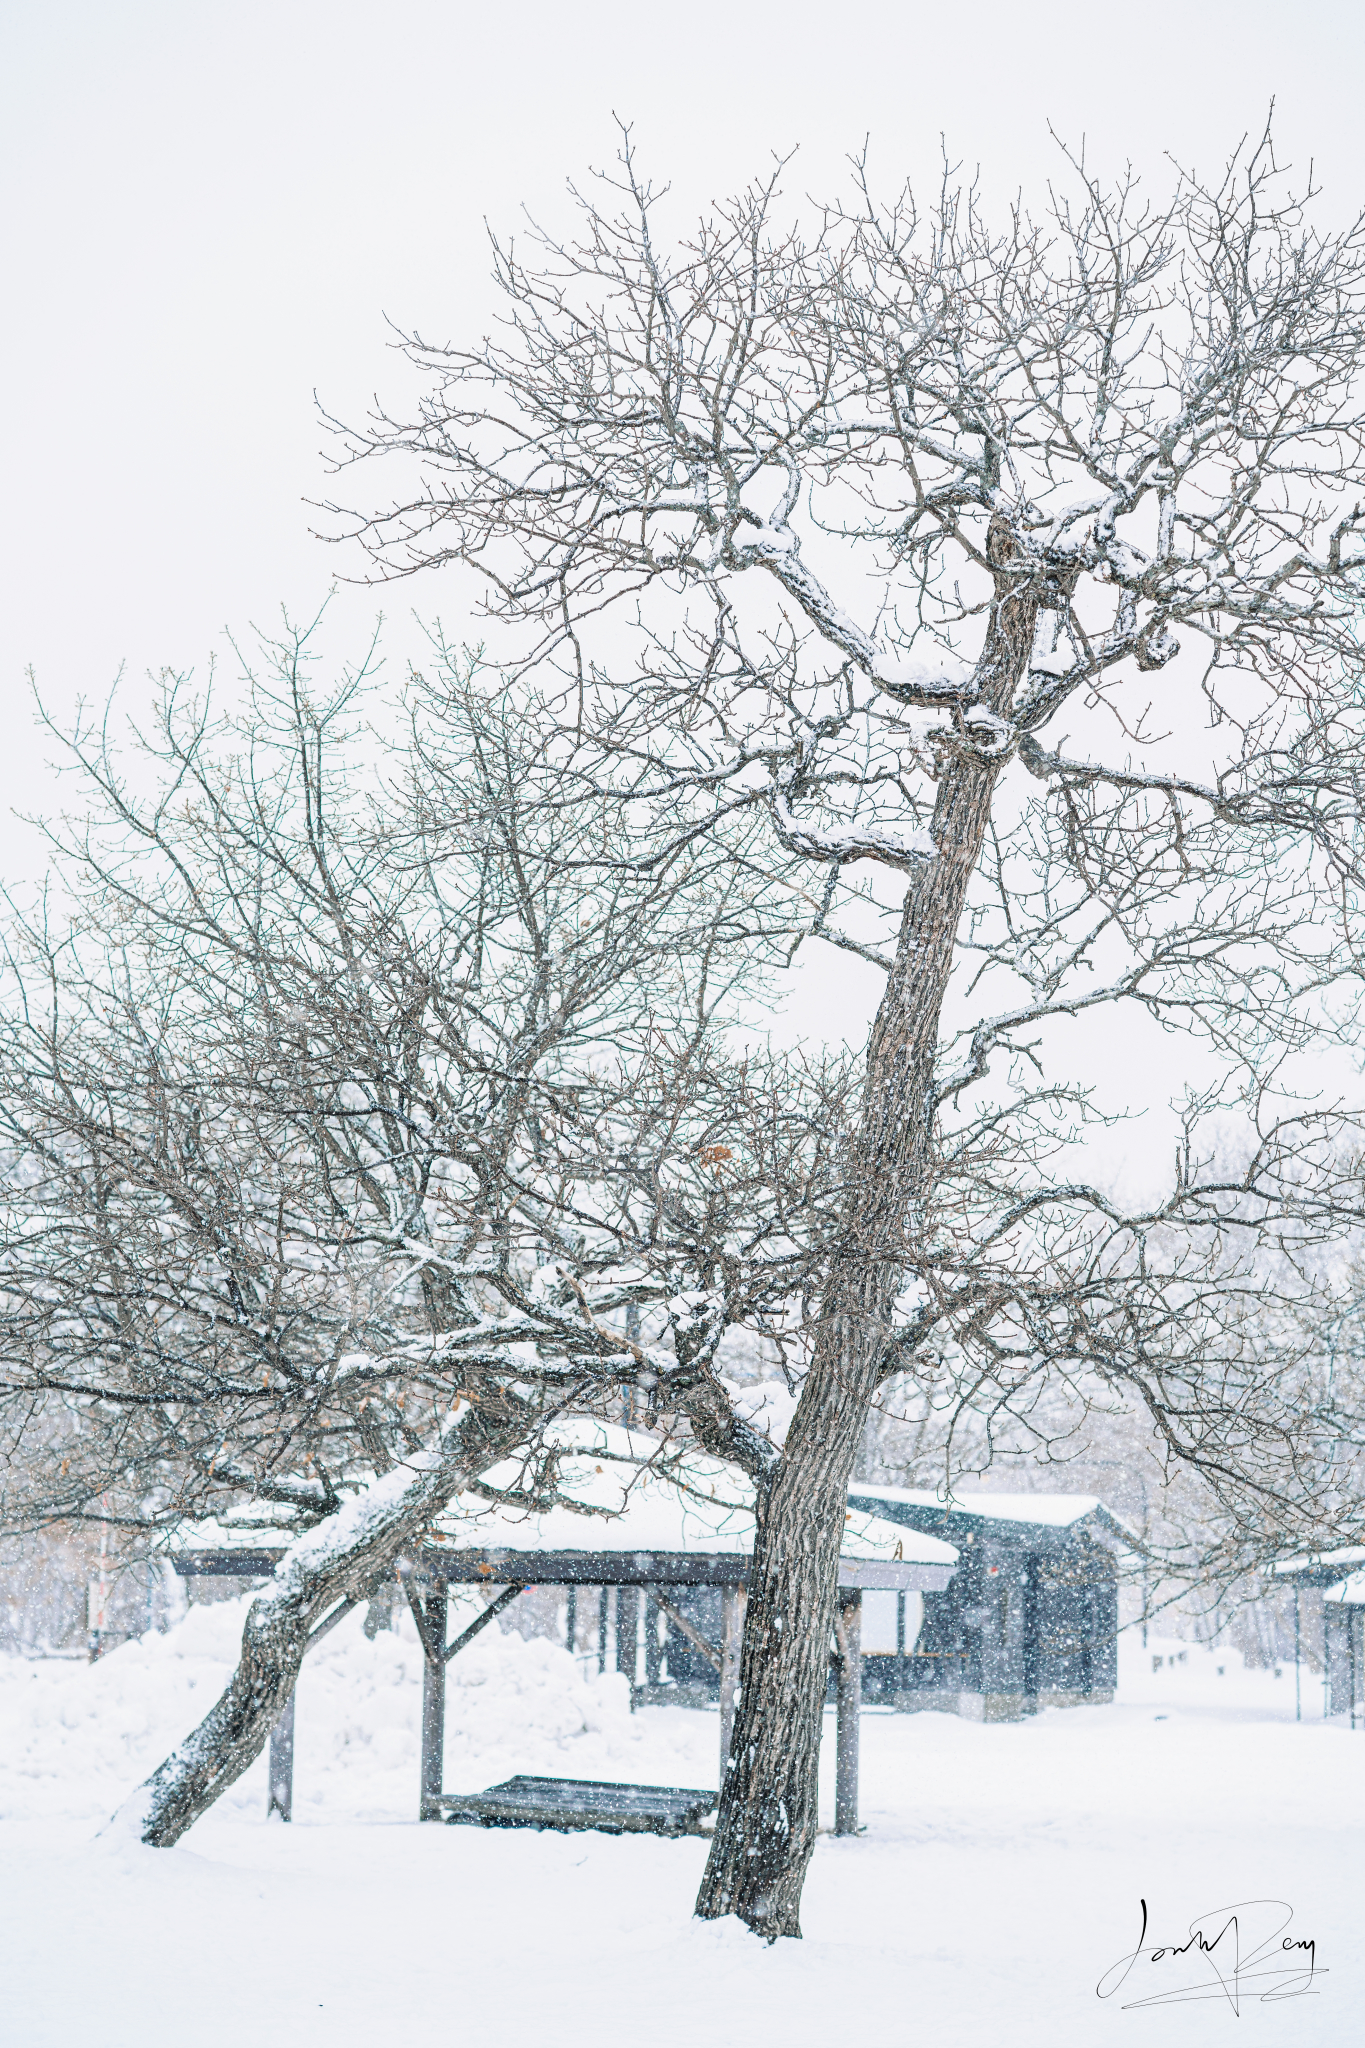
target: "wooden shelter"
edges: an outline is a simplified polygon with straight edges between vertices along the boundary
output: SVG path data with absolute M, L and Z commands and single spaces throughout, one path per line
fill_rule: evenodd
M 419 1817 L 520 1825 L 649 1825 L 620 1786 L 586 1786 L 576 1781 L 513 1780 L 486 1793 L 448 1793 L 444 1784 L 445 1673 L 450 1660 L 529 1587 L 567 1588 L 570 1648 L 585 1595 L 595 1594 L 600 1629 L 614 1588 L 617 1643 L 630 1645 L 633 1696 L 658 1697 L 659 1668 L 640 1685 L 636 1666 L 641 1608 L 664 1615 L 715 1668 L 720 1706 L 720 1770 L 728 1757 L 754 1521 L 742 1476 L 718 1461 L 694 1456 L 659 1473 L 645 1462 L 659 1446 L 621 1430 L 592 1425 L 596 1438 L 560 1463 L 560 1488 L 574 1504 L 538 1509 L 487 1494 L 516 1484 L 517 1472 L 488 1474 L 488 1490 L 462 1496 L 441 1516 L 430 1541 L 396 1568 L 425 1650 Z M 947 1589 L 957 1565 L 957 1551 L 939 1536 L 907 1531 L 872 1513 L 850 1508 L 840 1566 L 835 1666 L 837 1702 L 836 1832 L 857 1831 L 861 1607 L 864 1591 L 927 1595 Z M 283 1552 L 249 1542 L 182 1549 L 173 1562 L 183 1576 L 267 1577 Z M 272 1736 L 269 1809 L 288 1819 L 292 1805 L 293 1699 Z M 654 1789 L 658 1832 L 677 1832 L 684 1810 L 696 1821 L 696 1800 L 714 1804 L 714 1795 L 671 1787 Z M 678 1602 L 680 1591 L 712 1588 L 722 1611 L 718 1641 L 690 1623 Z M 449 1604 L 453 1589 L 497 1589 L 481 1614 L 449 1641 Z M 357 1603 L 340 1606 L 314 1633 L 314 1642 Z
M 919 1631 L 907 1625 L 906 1602 L 898 1602 L 895 1648 L 880 1648 L 863 1660 L 867 1696 L 904 1708 L 936 1707 L 992 1722 L 1036 1712 L 1040 1704 L 1109 1703 L 1117 1678 L 1117 1552 L 1132 1542 L 1132 1532 L 1096 1498 L 1083 1496 L 987 1493 L 960 1494 L 945 1503 L 935 1493 L 855 1482 L 850 1489 L 850 1506 L 920 1535 L 934 1535 L 958 1548 L 960 1566 L 948 1588 L 925 1590 Z

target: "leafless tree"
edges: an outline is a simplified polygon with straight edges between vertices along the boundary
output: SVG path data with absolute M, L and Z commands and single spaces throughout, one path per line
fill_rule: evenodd
M 805 870 L 810 938 L 874 964 L 885 976 L 842 1175 L 841 1212 L 812 1315 L 800 1400 L 782 1453 L 748 1447 L 760 1505 L 734 1741 L 699 1911 L 790 1936 L 816 1828 L 815 1765 L 847 1481 L 872 1402 L 891 1380 L 948 1370 L 1007 1405 L 1044 1373 L 1092 1377 L 1138 1396 L 1173 1453 L 1196 1464 L 1245 1523 L 1311 1524 L 1329 1419 L 1309 1360 L 1267 1348 L 1230 1300 L 1255 1296 L 1268 1249 L 1311 1284 L 1324 1247 L 1359 1224 L 1360 1182 L 1350 1121 L 1286 1098 L 1279 1065 L 1351 1027 L 1332 991 L 1355 971 L 1361 772 L 1365 227 L 1322 233 L 1262 139 L 1211 183 L 1183 173 L 1160 205 L 1070 159 L 1039 215 L 1016 205 L 994 226 L 976 193 L 947 175 L 932 205 L 876 198 L 861 162 L 850 195 L 803 228 L 781 226 L 776 173 L 665 246 L 662 207 L 631 157 L 580 202 L 581 231 L 496 248 L 501 322 L 475 347 L 402 343 L 426 383 L 416 414 L 344 430 L 341 463 L 391 458 L 412 481 L 379 517 L 330 508 L 382 578 L 457 564 L 475 576 L 500 656 L 559 713 L 563 783 L 628 805 L 620 873 L 642 878 L 752 822 L 735 874 L 756 891 Z M 1249 1140 L 1244 1164 L 1221 1171 L 1205 1137 L 1212 1100 L 1191 1101 L 1170 1189 L 1143 1214 L 1126 1214 L 1078 1165 L 1070 1139 L 1085 1111 L 1060 1024 L 1121 1004 L 1212 1047 Z M 1336 1512 L 1359 1521 L 1354 1477 Z
M 324 698 L 310 692 L 306 635 L 274 645 L 234 732 L 168 678 L 153 735 L 127 764 L 99 731 L 70 742 L 91 803 L 84 821 L 54 835 L 66 909 L 11 921 L 4 1039 L 0 1418 L 10 1527 L 97 1522 L 136 1542 L 232 1508 L 299 1539 L 248 1621 L 240 1671 L 202 1728 L 138 1795 L 146 1839 L 172 1842 L 263 1746 L 319 1615 L 377 1582 L 454 1493 L 515 1452 L 528 1501 L 556 1497 L 552 1424 L 571 1413 L 617 1414 L 626 1389 L 640 1414 L 749 1464 L 764 1444 L 729 1406 L 715 1356 L 727 1327 L 779 1330 L 834 1214 L 841 1074 L 804 1068 L 795 1087 L 726 1047 L 726 1020 L 790 933 L 790 892 L 755 884 L 744 855 L 749 825 L 641 874 L 624 862 L 620 806 L 586 794 L 566 804 L 549 722 L 491 678 L 443 663 L 413 685 L 408 742 L 377 772 L 354 719 L 363 672 Z

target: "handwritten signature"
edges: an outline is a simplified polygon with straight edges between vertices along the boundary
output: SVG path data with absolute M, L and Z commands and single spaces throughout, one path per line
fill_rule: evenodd
M 1109 1998 L 1128 1986 L 1123 2011 L 1205 2000 L 1223 2000 L 1239 2016 L 1243 2000 L 1266 2003 L 1317 1994 L 1318 1967 L 1315 1941 L 1288 1935 L 1294 1912 L 1283 1900 L 1247 1900 L 1197 1915 L 1181 1941 L 1148 1944 L 1148 1902 L 1140 1900 L 1142 1921 L 1137 1947 L 1109 1967 L 1096 1986 L 1097 1997 Z M 1151 1976 L 1152 1965 L 1159 1967 L 1159 1977 Z

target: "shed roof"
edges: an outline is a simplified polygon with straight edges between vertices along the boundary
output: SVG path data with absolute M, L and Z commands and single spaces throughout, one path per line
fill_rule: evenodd
M 1354 1567 L 1365 1564 L 1365 1546 L 1356 1545 L 1323 1552 L 1298 1556 L 1273 1564 L 1270 1575 L 1302 1579 L 1318 1586 L 1328 1585 L 1346 1579 Z
M 1084 1495 L 987 1492 L 956 1493 L 946 1500 L 935 1491 L 900 1488 L 858 1481 L 850 1486 L 849 1499 L 867 1510 L 921 1530 L 941 1528 L 946 1536 L 986 1532 L 1008 1541 L 1027 1542 L 1030 1536 L 1049 1531 L 1059 1541 L 1089 1523 L 1089 1532 L 1125 1545 L 1136 1541 L 1135 1532 L 1097 1497 Z

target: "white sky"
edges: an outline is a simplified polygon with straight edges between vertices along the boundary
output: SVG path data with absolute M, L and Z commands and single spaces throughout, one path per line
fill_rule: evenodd
M 1047 123 L 1109 169 L 1129 158 L 1161 186 L 1164 151 L 1212 170 L 1275 98 L 1280 152 L 1302 168 L 1314 159 L 1333 215 L 1351 214 L 1365 197 L 1365 128 L 1359 116 L 1365 9 L 1334 0 L 1298 12 L 1263 0 L 1169 0 L 1105 10 L 1078 0 L 982 0 L 972 8 L 851 0 L 838 7 L 745 0 L 694 11 L 599 0 L 499 9 L 425 0 L 231 0 L 7 0 L 0 8 L 0 149 L 5 159 L 3 387 L 8 407 L 0 511 L 0 684 L 7 713 L 0 756 L 0 871 L 24 880 L 40 865 L 36 844 L 10 813 L 60 802 L 24 689 L 29 664 L 60 716 L 80 694 L 100 700 L 124 663 L 133 695 L 150 666 L 203 667 L 226 627 L 311 609 L 355 558 L 310 539 L 306 497 L 327 494 L 313 389 L 338 413 L 356 415 L 373 389 L 402 389 L 383 316 L 443 338 L 479 327 L 488 300 L 483 220 L 510 229 L 523 202 L 553 218 L 566 181 L 615 154 L 613 112 L 633 122 L 645 166 L 698 208 L 800 144 L 788 188 L 828 192 L 867 133 L 883 182 L 934 174 L 941 130 L 954 157 L 980 164 L 987 192 L 1038 189 L 1056 160 Z M 460 635 L 465 591 L 429 576 L 383 594 L 401 648 L 413 605 Z M 837 987 L 807 991 L 813 1021 L 856 1034 L 857 982 L 841 968 Z M 337 606 L 337 641 L 355 644 L 378 606 L 375 592 L 350 591 Z

